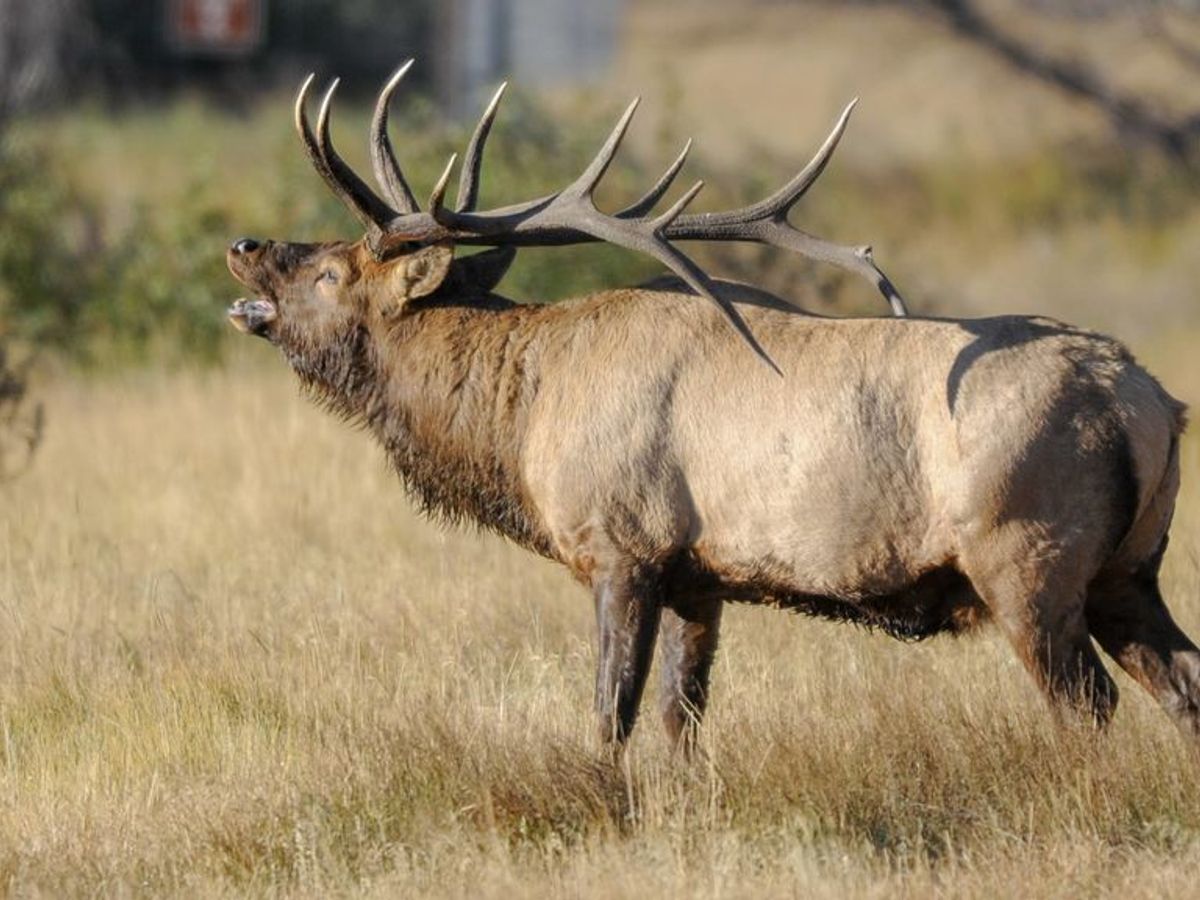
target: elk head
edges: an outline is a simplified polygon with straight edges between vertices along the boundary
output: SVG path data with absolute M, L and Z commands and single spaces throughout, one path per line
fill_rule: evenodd
M 235 276 L 254 292 L 255 298 L 238 300 L 229 311 L 230 320 L 239 330 L 289 345 L 304 337 L 320 344 L 372 319 L 384 320 L 399 313 L 409 301 L 430 295 L 447 279 L 454 251 L 443 243 L 396 253 L 385 259 L 376 259 L 364 242 L 282 243 L 241 238 L 228 250 L 228 265 Z
M 592 194 L 614 157 L 639 103 L 631 103 L 583 174 L 561 191 L 527 202 L 488 211 L 476 211 L 482 155 L 505 85 L 499 88 L 479 122 L 467 147 L 454 211 L 445 206 L 445 193 L 457 159 L 453 155 L 433 190 L 426 211 L 420 209 L 397 162 L 388 133 L 388 112 L 391 96 L 412 64 L 411 60 L 395 73 L 379 96 L 371 128 L 371 166 L 386 200 L 369 187 L 336 152 L 330 137 L 330 119 L 336 79 L 321 102 L 315 133 L 307 116 L 307 102 L 314 76 L 304 81 L 295 105 L 295 124 L 313 166 L 366 229 L 360 241 L 307 244 L 238 239 L 228 251 L 229 269 L 256 296 L 235 302 L 228 315 L 238 329 L 270 339 L 291 355 L 309 358 L 411 308 L 412 302 L 452 287 L 460 298 L 491 291 L 511 262 L 517 246 L 560 245 L 604 241 L 656 257 L 699 295 L 713 303 L 754 351 L 774 367 L 732 303 L 718 294 L 709 278 L 674 242 L 690 240 L 751 241 L 785 248 L 817 260 L 831 262 L 868 278 L 885 296 L 897 316 L 906 314 L 902 299 L 872 260 L 870 248 L 837 245 L 799 231 L 788 224 L 787 215 L 824 169 L 842 135 L 855 103 L 849 104 L 808 166 L 768 199 L 741 209 L 717 213 L 683 214 L 704 184 L 699 181 L 663 213 L 650 214 L 672 185 L 688 154 L 690 142 L 647 194 L 613 215 L 598 210 Z M 460 260 L 452 258 L 455 245 L 485 245 L 496 249 Z

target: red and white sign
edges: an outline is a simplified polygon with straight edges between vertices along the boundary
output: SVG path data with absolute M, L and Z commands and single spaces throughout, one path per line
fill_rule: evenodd
M 180 51 L 199 54 L 244 55 L 257 49 L 262 39 L 265 0 L 171 0 L 168 27 L 172 44 Z

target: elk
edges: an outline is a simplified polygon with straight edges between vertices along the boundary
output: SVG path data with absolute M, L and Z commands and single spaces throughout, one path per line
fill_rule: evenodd
M 899 295 L 864 248 L 841 247 L 791 228 L 787 213 L 825 168 L 846 126 L 848 107 L 812 161 L 774 196 L 740 210 L 685 215 L 698 184 L 660 215 L 652 213 L 679 171 L 687 148 L 643 198 L 613 215 L 599 211 L 591 197 L 630 123 L 632 105 L 583 174 L 568 188 L 540 199 L 492 210 L 476 210 L 482 154 L 501 93 L 489 105 L 467 147 L 455 210 L 444 205 L 453 157 L 421 212 L 398 164 L 388 134 L 388 103 L 407 66 L 381 92 L 371 128 L 371 162 L 384 200 L 342 160 L 329 138 L 334 83 L 323 99 L 314 133 L 306 111 L 311 75 L 296 99 L 296 126 L 314 168 L 366 229 L 357 242 L 295 243 L 238 239 L 227 252 L 229 269 L 251 294 L 228 311 L 234 326 L 275 344 L 317 400 L 370 429 L 423 509 L 448 521 L 471 520 L 566 566 L 594 597 L 599 650 L 594 700 L 601 738 L 618 749 L 631 734 L 656 642 L 662 664 L 661 713 L 670 738 L 688 745 L 705 709 L 724 602 L 743 601 L 854 622 L 910 640 L 995 622 L 1056 710 L 1106 723 L 1118 698 L 1092 640 L 1162 704 L 1186 733 L 1200 739 L 1200 654 L 1163 605 L 1157 579 L 1178 488 L 1184 409 L 1115 340 L 1046 318 L 1010 315 L 983 319 L 908 318 Z M 709 279 L 675 244 L 695 240 L 753 241 L 787 248 L 862 273 L 890 300 L 894 317 L 836 319 L 807 314 L 761 289 Z M 600 241 L 651 254 L 675 276 L 547 305 L 516 304 L 493 291 L 519 248 Z M 491 250 L 455 258 L 455 246 L 490 246 Z

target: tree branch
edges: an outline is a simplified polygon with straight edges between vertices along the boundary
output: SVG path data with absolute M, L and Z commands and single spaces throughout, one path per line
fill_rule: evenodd
M 1070 95 L 1087 101 L 1100 108 L 1119 131 L 1148 141 L 1179 162 L 1191 161 L 1200 130 L 1200 112 L 1175 120 L 1167 119 L 1151 109 L 1139 98 L 1119 94 L 1094 73 L 1071 62 L 1051 58 L 997 27 L 969 0 L 924 0 L 924 5 L 955 31 L 995 54 L 1014 67 L 1047 83 Z

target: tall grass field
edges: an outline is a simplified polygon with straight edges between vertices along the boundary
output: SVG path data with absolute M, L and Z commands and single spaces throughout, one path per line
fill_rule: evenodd
M 33 469 L 0 492 L 0 890 L 15 896 L 91 895 L 613 897 L 1194 896 L 1200 856 L 1200 761 L 1144 693 L 1118 672 L 1123 702 L 1108 733 L 1058 731 L 1025 673 L 996 633 L 910 644 L 773 610 L 730 608 L 700 758 L 690 763 L 670 755 L 650 697 L 626 759 L 610 764 L 591 737 L 592 619 L 590 598 L 561 571 L 489 535 L 442 531 L 417 517 L 373 442 L 302 400 L 282 364 L 249 354 L 226 371 L 124 374 L 85 380 L 66 374 L 42 389 L 55 420 Z M 1185 628 L 1200 636 L 1200 458 L 1194 438 L 1185 444 L 1185 488 L 1164 573 L 1165 594 Z

